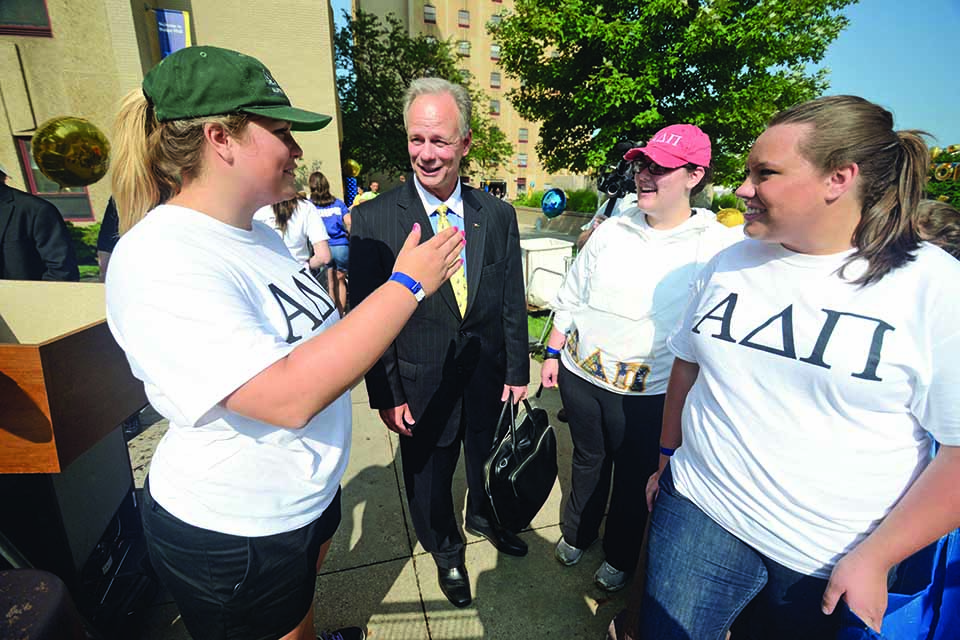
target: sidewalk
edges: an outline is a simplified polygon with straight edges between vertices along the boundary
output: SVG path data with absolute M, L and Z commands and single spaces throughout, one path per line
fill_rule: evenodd
M 343 519 L 323 569 L 317 579 L 317 631 L 351 625 L 366 626 L 370 640 L 462 640 L 536 638 L 602 639 L 610 619 L 623 607 L 626 589 L 610 596 L 592 584 L 592 575 L 604 558 L 598 542 L 588 549 L 578 566 L 566 568 L 554 559 L 553 548 L 560 535 L 559 525 L 563 495 L 569 486 L 572 445 L 566 425 L 555 420 L 561 402 L 557 390 L 545 390 L 539 404 L 547 410 L 558 434 L 560 478 L 545 506 L 522 538 L 529 544 L 529 555 L 520 559 L 499 554 L 486 540 L 467 534 L 466 562 L 475 602 L 462 610 L 449 604 L 439 589 L 434 561 L 417 543 L 405 504 L 396 435 L 388 431 L 368 405 L 365 388 L 362 383 L 353 390 L 353 451 L 343 483 Z M 145 613 L 141 640 L 189 640 L 170 597 L 162 593 L 156 604 Z M 167 427 L 162 419 L 152 424 L 144 412 L 145 431 L 128 443 L 137 486 L 142 486 L 151 453 Z M 466 486 L 462 467 L 456 476 L 454 494 L 462 517 Z M 531 381 L 539 381 L 539 363 L 532 361 Z M 530 384 L 533 394 L 539 384 Z

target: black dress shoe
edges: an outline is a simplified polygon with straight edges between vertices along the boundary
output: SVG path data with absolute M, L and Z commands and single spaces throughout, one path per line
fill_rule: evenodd
M 438 568 L 438 578 L 440 587 L 443 593 L 446 597 L 455 607 L 462 608 L 468 606 L 472 600 L 468 575 L 465 566 L 462 565 L 451 569 Z
M 508 555 L 521 557 L 526 555 L 528 551 L 527 544 L 515 534 L 491 522 L 480 522 L 467 520 L 465 527 L 467 531 L 475 535 L 484 537 L 498 550 Z

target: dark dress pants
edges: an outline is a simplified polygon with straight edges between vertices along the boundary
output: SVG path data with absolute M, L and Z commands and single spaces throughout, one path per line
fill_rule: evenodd
M 417 537 L 424 549 L 432 554 L 439 568 L 446 569 L 464 565 L 464 541 L 457 523 L 452 492 L 453 476 L 457 466 L 462 445 L 464 449 L 468 490 L 466 520 L 485 522 L 488 518 L 488 502 L 484 489 L 483 466 L 492 448 L 496 425 L 470 425 L 466 419 L 461 423 L 458 437 L 448 446 L 436 446 L 436 438 L 430 438 L 428 434 L 437 432 L 416 424 L 413 437 L 399 437 L 407 499 Z
M 648 513 L 645 501 L 645 484 L 658 465 L 664 395 L 641 396 L 616 394 L 584 380 L 561 364 L 559 371 L 559 384 L 574 447 L 570 490 L 563 514 L 562 532 L 567 543 L 584 550 L 597 538 L 605 510 L 607 515 L 604 532 L 603 547 L 607 562 L 618 570 L 632 572 L 636 566 Z

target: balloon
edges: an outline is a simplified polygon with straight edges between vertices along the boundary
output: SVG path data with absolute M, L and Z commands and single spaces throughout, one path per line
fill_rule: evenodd
M 353 159 L 349 159 L 344 162 L 344 170 L 347 177 L 356 177 L 360 174 L 362 167 L 360 163 Z
M 87 120 L 79 117 L 59 117 L 48 120 L 37 129 L 32 138 L 31 145 L 33 158 L 42 173 L 48 178 L 63 187 L 80 187 L 95 183 L 105 175 L 109 166 L 110 144 L 106 137 L 97 127 Z
M 541 202 L 541 209 L 547 218 L 554 218 L 560 215 L 564 212 L 567 203 L 565 193 L 560 188 L 553 188 L 544 193 Z
M 745 219 L 741 211 L 735 208 L 725 208 L 717 212 L 717 221 L 728 227 L 732 227 L 744 224 Z

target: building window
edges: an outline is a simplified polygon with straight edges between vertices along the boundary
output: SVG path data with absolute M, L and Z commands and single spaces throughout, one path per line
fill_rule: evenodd
M 471 45 L 469 41 L 462 40 L 457 42 L 457 50 L 459 55 L 466 57 L 470 56 Z
M 94 220 L 94 215 L 86 187 L 66 187 L 61 189 L 59 185 L 52 181 L 44 175 L 34 161 L 31 152 L 31 137 L 18 137 L 16 140 L 20 164 L 27 181 L 29 192 L 51 202 L 60 212 L 65 219 L 74 220 Z
M 490 77 L 490 86 L 493 88 L 501 88 L 501 74 L 498 72 L 491 72 Z
M 7 1 L 0 2 L 0 35 L 38 36 L 43 37 L 51 37 L 52 33 L 49 16 L 45 0 L 21 0 L 13 2 Z
M 491 25 L 496 25 L 500 24 L 502 20 L 502 16 L 499 14 L 495 14 L 491 16 L 489 23 Z
M 458 69 L 462 81 L 466 83 L 470 81 L 471 77 L 471 72 L 467 69 L 462 69 Z
M 437 11 L 435 6 L 427 4 L 423 8 L 423 18 L 425 23 L 432 24 L 436 24 L 437 20 Z
M 490 50 L 490 56 L 492 60 L 500 60 L 500 45 L 496 44 L 492 44 Z
M 519 177 L 516 179 L 517 195 L 518 198 L 525 197 L 527 192 L 527 179 L 524 177 Z
M 489 111 L 490 115 L 494 115 L 496 116 L 500 115 L 500 101 L 496 99 L 491 99 L 489 103 Z
M 517 166 L 523 168 L 527 167 L 528 161 L 528 155 L 525 153 L 519 153 L 517 157 Z
M 461 27 L 470 27 L 470 14 L 468 10 L 462 9 L 458 11 L 458 25 Z
M 528 128 L 518 128 L 518 143 L 528 143 Z

